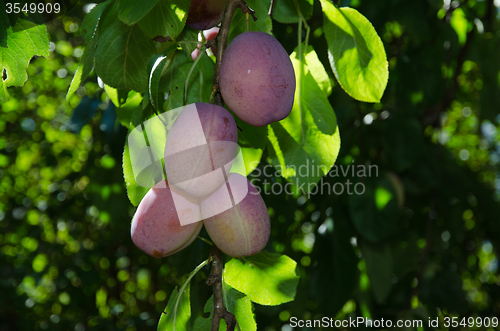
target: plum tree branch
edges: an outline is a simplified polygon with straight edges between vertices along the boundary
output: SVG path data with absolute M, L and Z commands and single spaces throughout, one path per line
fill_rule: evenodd
M 214 244 L 212 247 L 212 270 L 206 282 L 209 285 L 213 285 L 214 292 L 213 299 L 214 297 L 213 316 L 211 330 L 214 331 L 219 331 L 220 321 L 221 317 L 226 323 L 227 327 L 227 331 L 234 331 L 236 324 L 236 317 L 230 312 L 227 309 L 224 305 L 222 283 L 222 278 L 223 262 L 221 250 Z
M 219 84 L 219 75 L 221 63 L 225 49 L 226 49 L 229 32 L 233 16 L 237 8 L 240 8 L 244 14 L 248 13 L 253 16 L 253 19 L 256 20 L 254 11 L 249 8 L 244 0 L 229 0 L 226 6 L 223 18 L 219 32 L 216 38 L 217 49 L 215 54 L 216 58 L 215 71 L 213 81 L 212 95 L 210 99 L 210 103 L 214 97 L 215 105 L 223 106 L 223 101 L 220 93 Z
M 223 259 L 221 250 L 213 243 L 212 250 L 212 269 L 206 283 L 213 286 L 214 296 L 213 294 L 214 301 L 211 331 L 219 331 L 221 317 L 226 323 L 228 331 L 234 331 L 237 322 L 235 317 L 224 305 L 222 277 L 223 265 Z M 213 98 L 216 105 L 223 106 L 223 101 L 219 87 L 219 75 L 221 63 L 227 43 L 230 28 L 233 16 L 237 8 L 241 9 L 243 13 L 252 15 L 254 20 L 256 20 L 254 12 L 246 4 L 244 0 L 229 0 L 226 6 L 223 18 L 219 32 L 215 40 L 217 49 L 215 54 L 216 60 L 213 82 L 212 94 L 210 98 L 211 103 Z M 206 48 L 210 47 L 215 45 L 207 43 Z

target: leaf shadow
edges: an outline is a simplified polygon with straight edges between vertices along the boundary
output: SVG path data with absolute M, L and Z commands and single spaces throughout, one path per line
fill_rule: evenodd
M 370 51 L 364 38 L 360 31 L 358 29 L 340 9 L 337 9 L 349 25 L 351 29 L 353 34 L 346 32 L 342 27 L 338 25 L 334 22 L 330 22 L 336 27 L 335 33 L 336 35 L 336 39 L 342 40 L 342 44 L 339 48 L 339 59 L 343 57 L 344 53 L 350 49 L 356 49 L 359 55 L 358 58 L 360 67 L 364 69 L 367 68 L 370 62 L 373 57 L 373 55 Z

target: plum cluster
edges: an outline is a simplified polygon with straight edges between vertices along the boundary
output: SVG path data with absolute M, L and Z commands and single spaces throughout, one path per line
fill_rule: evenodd
M 253 185 L 245 176 L 229 172 L 237 152 L 238 131 L 234 118 L 227 110 L 220 106 L 204 103 L 197 103 L 183 108 L 168 132 L 164 155 L 165 169 L 168 180 L 157 183 L 145 196 L 139 205 L 132 221 L 131 234 L 134 244 L 146 253 L 155 257 L 163 257 L 173 254 L 186 247 L 198 236 L 203 224 L 215 244 L 226 254 L 235 257 L 240 257 L 256 254 L 264 248 L 270 236 L 270 220 L 267 208 L 260 194 Z
M 150 256 L 163 257 L 173 254 L 186 247 L 198 236 L 203 224 L 214 243 L 226 254 L 233 257 L 241 257 L 256 254 L 264 248 L 268 241 L 270 233 L 270 220 L 266 205 L 258 191 L 246 177 L 229 171 L 238 151 L 238 130 L 233 116 L 223 107 L 205 103 L 198 103 L 184 107 L 169 129 L 164 152 L 164 167 L 168 180 L 157 183 L 143 198 L 132 220 L 131 233 L 134 244 Z M 240 119 L 254 126 L 263 126 L 286 118 L 292 110 L 295 90 L 295 75 L 292 64 L 286 51 L 274 37 L 262 32 L 246 32 L 235 37 L 226 50 L 220 68 L 220 92 L 228 108 Z M 212 28 L 220 22 L 227 0 L 192 0 L 186 23 L 195 29 L 204 30 Z M 200 53 L 192 53 L 193 60 Z M 213 39 L 219 30 L 209 36 Z

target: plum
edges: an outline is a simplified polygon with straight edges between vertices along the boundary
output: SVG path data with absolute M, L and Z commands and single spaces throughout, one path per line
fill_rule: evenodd
M 213 27 L 217 25 L 221 22 L 224 10 L 226 6 L 227 0 L 191 0 L 190 8 L 189 9 L 186 24 L 193 28 L 197 30 L 206 30 Z
M 133 218 L 131 228 L 131 236 L 134 243 L 139 249 L 152 256 L 158 258 L 167 256 L 175 253 L 190 245 L 198 235 L 202 227 L 202 222 L 196 222 L 200 219 L 200 209 L 199 204 L 177 195 L 175 204 L 173 198 L 173 194 L 166 181 L 161 181 L 151 188 L 141 201 Z M 180 218 L 187 220 L 191 220 L 191 224 L 181 225 Z
M 221 168 L 225 168 L 225 172 L 229 173 L 233 160 L 236 156 L 238 136 L 235 120 L 229 112 L 222 107 L 206 103 L 196 103 L 184 107 L 175 120 L 167 135 L 164 158 L 167 177 L 171 186 L 194 197 L 201 197 L 209 195 L 219 188 L 225 181 L 224 173 Z
M 232 40 L 224 54 L 220 69 L 220 90 L 223 98 L 228 107 L 242 120 L 254 126 L 264 126 L 287 117 L 292 109 L 296 84 L 293 66 L 286 51 L 276 39 L 270 35 L 262 32 L 246 32 L 239 35 Z
M 240 257 L 253 255 L 258 253 L 265 247 L 269 239 L 270 233 L 270 218 L 265 203 L 257 190 L 247 178 L 237 173 L 231 173 L 228 178 L 227 182 L 209 197 L 201 202 L 201 216 L 206 229 L 212 240 L 225 254 L 234 257 Z

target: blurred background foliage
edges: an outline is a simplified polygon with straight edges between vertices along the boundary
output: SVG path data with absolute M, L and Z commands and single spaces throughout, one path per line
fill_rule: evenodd
M 286 254 L 298 262 L 300 281 L 295 302 L 275 307 L 254 307 L 259 330 L 292 330 L 286 325 L 291 316 L 306 319 L 323 317 L 342 318 L 362 316 L 377 319 L 424 319 L 438 316 L 491 317 L 500 315 L 500 279 L 497 256 L 500 245 L 500 4 L 499 0 L 442 1 L 388 1 L 342 0 L 340 4 L 355 7 L 372 22 L 384 43 L 390 65 L 389 83 L 381 104 L 357 103 L 336 84 L 329 99 L 335 110 L 343 142 L 336 165 L 378 165 L 378 177 L 325 177 L 324 183 L 363 182 L 376 204 L 367 203 L 364 196 L 327 194 L 308 196 L 264 195 L 271 216 L 272 234 L 267 250 Z M 47 24 L 51 42 L 50 58 L 34 58 L 28 69 L 29 79 L 22 88 L 9 88 L 11 99 L 1 105 L 0 129 L 0 330 L 153 330 L 171 292 L 194 267 L 209 256 L 210 246 L 200 240 L 184 251 L 160 260 L 146 256 L 134 246 L 130 238 L 130 221 L 135 210 L 127 199 L 120 163 L 127 130 L 119 123 L 128 119 L 130 108 L 115 108 L 93 74 L 68 102 L 64 99 L 85 47 L 80 25 L 84 14 L 81 6 L 70 15 Z M 311 43 L 333 79 L 328 62 L 319 3 L 315 2 L 313 18 L 309 20 L 312 30 Z M 193 315 L 199 315 L 212 290 L 203 283 L 209 272 L 204 268 L 191 284 Z M 273 32 L 290 54 L 296 46 L 297 27 L 273 22 Z M 263 189 L 283 180 L 273 177 L 268 184 L 253 175 Z M 266 152 L 260 170 L 266 163 Z

